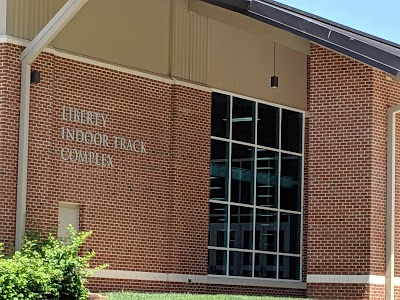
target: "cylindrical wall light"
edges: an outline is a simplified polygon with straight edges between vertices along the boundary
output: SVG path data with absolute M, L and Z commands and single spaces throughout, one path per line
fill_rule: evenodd
M 278 77 L 274 75 L 274 76 L 271 77 L 271 87 L 273 88 L 277 88 L 278 86 Z
M 273 74 L 274 74 L 271 78 L 271 88 L 277 88 L 278 86 L 278 75 L 277 77 L 275 73 L 276 71 L 276 43 L 274 42 L 273 59 Z
M 40 72 L 36 70 L 35 70 L 31 72 L 31 84 L 35 84 L 40 83 Z

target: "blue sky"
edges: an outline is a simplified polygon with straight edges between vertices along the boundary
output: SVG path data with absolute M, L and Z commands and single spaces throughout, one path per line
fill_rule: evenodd
M 400 44 L 400 0 L 382 0 L 378 1 L 374 0 L 278 0 L 276 1 L 296 8 L 342 24 L 350 27 L 388 40 Z

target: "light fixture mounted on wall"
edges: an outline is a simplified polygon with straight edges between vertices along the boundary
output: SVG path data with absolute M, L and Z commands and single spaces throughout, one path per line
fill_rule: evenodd
M 273 76 L 271 78 L 271 88 L 277 88 L 278 86 L 278 77 L 275 72 L 276 70 L 276 43 L 274 42 L 273 59 Z
M 31 84 L 35 84 L 40 83 L 41 78 L 40 74 L 41 75 L 39 71 L 35 70 L 34 69 L 31 73 Z

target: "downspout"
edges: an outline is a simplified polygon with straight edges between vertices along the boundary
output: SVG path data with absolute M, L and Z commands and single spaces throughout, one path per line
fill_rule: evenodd
M 394 300 L 394 257 L 395 225 L 395 190 L 396 152 L 396 115 L 400 110 L 400 104 L 388 109 L 387 118 L 387 193 L 386 204 L 387 208 L 386 219 L 386 263 L 385 286 L 385 300 Z
M 89 0 L 69 0 L 57 13 L 24 50 L 21 54 L 20 58 L 21 62 L 21 78 L 20 113 L 19 138 L 18 164 L 17 193 L 16 224 L 15 249 L 20 251 L 25 231 L 26 197 L 27 199 L 27 178 L 28 156 L 29 115 L 30 95 L 30 87 L 31 65 L 43 50 L 57 35 L 86 3 Z

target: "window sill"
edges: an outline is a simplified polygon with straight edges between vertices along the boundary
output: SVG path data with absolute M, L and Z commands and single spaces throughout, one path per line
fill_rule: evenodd
M 165 282 L 177 282 L 207 284 L 236 285 L 240 286 L 261 287 L 277 288 L 298 289 L 306 289 L 306 283 L 294 280 L 263 279 L 239 277 L 231 277 L 216 275 L 192 275 L 186 274 L 164 273 L 142 272 L 122 270 L 112 270 L 107 269 L 95 272 L 93 278 L 106 278 L 130 280 L 158 281 Z
M 213 275 L 207 275 L 207 283 L 212 284 L 240 285 L 243 286 L 267 287 L 276 288 L 304 289 L 306 289 L 306 283 L 296 280 L 260 279 L 255 278 L 237 277 L 232 277 Z

